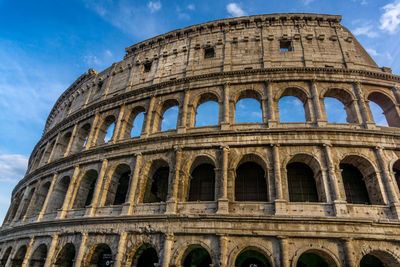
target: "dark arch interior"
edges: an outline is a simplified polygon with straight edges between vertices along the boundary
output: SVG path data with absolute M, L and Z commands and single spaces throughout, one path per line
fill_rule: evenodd
M 167 198 L 168 187 L 169 167 L 159 167 L 148 182 L 147 184 L 148 184 L 144 199 L 144 203 L 163 202 L 161 201 L 165 202 Z
M 199 247 L 201 248 L 196 248 L 192 250 L 188 253 L 184 259 L 183 263 L 183 267 L 194 267 L 192 266 L 201 267 L 209 267 L 212 263 L 211 257 L 206 249 Z
M 23 246 L 19 248 L 14 258 L 13 260 L 12 258 L 12 267 L 20 267 L 22 264 L 25 257 L 26 251 L 27 251 L 27 247 L 25 246 Z
M 45 263 L 47 255 L 47 249 L 46 245 L 42 244 L 34 251 L 29 262 L 29 267 L 43 267 Z
M 190 187 L 188 201 L 214 201 L 215 181 L 215 177 L 214 166 L 210 164 L 201 164 L 194 169 L 191 174 Z
M 96 170 L 89 170 L 83 177 L 78 190 L 74 205 L 74 208 L 83 208 L 91 204 L 95 187 L 98 175 Z
M 384 267 L 384 265 L 381 261 L 380 259 L 375 256 L 368 254 L 361 259 L 360 263 L 360 267 Z
M 247 250 L 243 252 L 237 257 L 237 258 L 235 262 L 235 267 L 269 267 L 271 266 L 267 258 L 261 253 L 257 251 L 253 250 Z
M 110 263 L 113 259 L 112 258 L 112 252 L 109 246 L 105 244 L 101 244 L 97 246 L 91 257 L 90 262 L 91 264 L 95 264 L 99 267 L 107 267 L 111 266 Z
M 256 163 L 252 162 L 245 162 L 238 167 L 236 171 L 235 188 L 235 201 L 268 201 L 267 184 L 266 185 L 265 173 L 264 169 Z
M 296 267 L 329 267 L 328 263 L 320 256 L 314 253 L 303 253 L 298 260 Z
M 36 194 L 34 207 L 33 208 L 31 214 L 33 215 L 38 214 L 41 210 L 42 208 L 48 193 L 50 186 L 50 182 L 46 182 L 45 184 L 41 186 L 39 190 Z
M 127 192 L 128 192 L 130 176 L 130 171 L 126 171 L 120 175 L 120 177 L 118 181 L 117 191 L 116 192 L 114 202 L 113 204 L 115 205 L 119 205 L 125 203 L 126 199 Z
M 31 203 L 32 198 L 35 191 L 35 188 L 32 188 L 29 193 L 27 198 L 23 200 L 22 206 L 23 204 L 22 209 L 20 215 L 18 219 L 22 219 L 24 217 L 26 213 L 30 203 Z
M 393 166 L 393 170 L 396 182 L 397 185 L 400 190 L 400 160 L 398 160 L 398 162 L 397 160 Z
M 66 194 L 67 193 L 70 182 L 70 178 L 69 176 L 65 176 L 57 183 L 54 190 L 53 190 L 50 203 L 48 205 L 48 209 L 47 207 L 48 212 L 52 212 L 62 208 Z
M 86 146 L 88 138 L 90 132 L 91 126 L 89 123 L 87 123 L 81 127 L 78 132 L 74 147 L 73 148 L 73 152 L 77 152 L 80 151 Z
M 288 164 L 286 168 L 287 170 L 287 174 L 289 194 L 289 198 L 291 202 L 318 202 L 318 194 L 316 184 L 314 177 L 314 174 L 311 168 L 307 165 L 303 163 L 298 162 L 294 162 Z
M 159 259 L 158 258 L 157 252 L 152 246 L 148 244 L 145 244 L 140 247 L 136 253 L 132 262 L 132 267 L 151 267 L 155 266 L 154 264 L 158 263 Z
M 13 247 L 9 247 L 5 252 L 1 260 L 1 262 L 0 260 L 2 266 L 6 266 L 5 265 L 10 255 L 12 248 Z
M 352 165 L 351 164 L 341 163 L 339 166 L 342 171 L 342 176 L 344 188 L 345 189 L 346 199 L 348 203 L 359 204 L 371 204 L 369 197 L 367 189 L 364 181 L 363 176 L 359 169 Z
M 73 267 L 76 251 L 75 252 L 75 247 L 73 244 L 69 243 L 65 245 L 60 252 L 56 260 L 55 265 L 59 267 Z

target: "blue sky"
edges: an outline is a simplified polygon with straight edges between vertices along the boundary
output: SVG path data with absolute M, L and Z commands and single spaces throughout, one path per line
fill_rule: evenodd
M 267 1 L 255 0 L 251 1 L 197 0 L 170 1 L 162 0 L 143 1 L 127 0 L 80 0 L 58 1 L 51 0 L 29 1 L 0 0 L 0 175 L 0 222 L 8 209 L 12 189 L 25 172 L 27 160 L 35 144 L 39 140 L 48 114 L 59 95 L 78 77 L 92 67 L 100 71 L 123 58 L 125 48 L 152 36 L 190 25 L 227 17 L 268 13 L 304 12 L 334 14 L 339 14 L 343 16 L 342 24 L 351 30 L 379 65 L 391 67 L 396 74 L 400 74 L 400 0 L 313 0 Z

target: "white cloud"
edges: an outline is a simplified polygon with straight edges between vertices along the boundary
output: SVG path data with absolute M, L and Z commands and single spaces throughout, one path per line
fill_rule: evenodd
M 379 54 L 377 51 L 371 48 L 366 48 L 366 50 L 370 55 L 374 56 L 378 56 Z
M 161 9 L 162 6 L 160 1 L 156 1 L 156 2 L 151 1 L 148 3 L 148 7 L 152 13 L 153 13 Z
M 393 35 L 396 31 L 400 23 L 400 0 L 397 0 L 392 3 L 388 4 L 383 7 L 384 12 L 381 17 L 380 20 L 380 29 L 388 32 Z
M 303 0 L 303 4 L 306 6 L 307 6 L 311 3 L 315 1 L 313 0 Z
M 113 1 L 107 0 L 83 0 L 87 8 L 97 13 L 102 19 L 121 30 L 125 33 L 139 39 L 144 39 L 152 37 L 167 31 L 167 25 L 164 17 L 152 15 L 155 11 L 159 10 L 162 6 L 160 1 L 152 1 L 147 4 L 138 1 L 122 0 L 117 0 Z
M 113 55 L 111 51 L 107 49 L 106 51 L 105 49 L 105 55 L 109 57 L 112 57 Z
M 28 158 L 22 155 L 16 154 L 2 154 L 4 155 L 0 155 L 0 183 L 15 183 L 23 177 L 25 173 L 27 166 L 28 162 Z
M 193 4 L 189 4 L 187 7 L 188 9 L 193 11 L 194 9 L 195 11 L 195 5 Z
M 226 7 L 227 10 L 230 15 L 237 17 L 241 16 L 245 16 L 247 14 L 243 10 L 238 4 L 234 3 L 229 3 Z
M 370 24 L 365 24 L 367 25 L 360 26 L 353 30 L 353 33 L 358 36 L 360 35 L 364 35 L 370 38 L 374 38 L 378 36 L 378 33 L 372 29 L 375 28 Z

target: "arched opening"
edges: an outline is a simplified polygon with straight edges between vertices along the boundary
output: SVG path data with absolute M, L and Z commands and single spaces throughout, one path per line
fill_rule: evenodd
M 10 209 L 9 214 L 6 220 L 8 222 L 12 221 L 15 217 L 23 197 L 25 190 L 21 190 L 16 196 L 14 200 L 12 202 Z
M 280 122 L 304 122 L 306 121 L 305 117 L 304 106 L 302 102 L 299 98 L 292 96 L 284 96 L 286 97 L 282 97 L 279 101 L 279 106 Z
M 250 98 L 245 98 L 240 100 L 236 103 L 235 110 L 235 122 L 238 123 L 262 123 L 263 121 L 261 104 L 258 100 Z
M 400 160 L 397 160 L 393 165 L 393 171 L 397 186 L 398 186 L 398 187 L 400 191 Z
M 135 116 L 132 126 L 131 130 L 130 135 L 131 138 L 140 136 L 142 131 L 144 119 L 144 112 L 141 112 Z
M 256 250 L 253 250 L 249 249 L 244 251 L 239 254 L 235 261 L 235 267 L 269 267 L 271 266 L 266 256 L 260 252 Z
M 311 168 L 307 165 L 303 163 L 299 162 L 293 162 L 286 165 L 288 185 L 289 196 L 290 202 L 318 202 L 318 195 L 316 183 L 314 178 L 314 174 Z
M 60 158 L 63 157 L 67 150 L 68 146 L 69 143 L 72 136 L 72 134 L 71 132 L 67 132 L 62 136 L 57 144 L 56 149 L 57 152 L 55 156 L 56 158 Z
M 374 250 L 363 256 L 360 262 L 360 267 L 395 267 L 400 266 L 400 264 L 398 260 L 391 254 L 385 251 L 378 250 Z
M 74 203 L 73 208 L 83 208 L 87 206 L 91 205 L 94 191 L 96 184 L 98 175 L 97 171 L 93 170 L 88 170 L 82 178 L 80 184 Z
M 89 264 L 85 264 L 85 267 L 93 266 L 104 267 L 110 267 L 113 260 L 112 256 L 112 252 L 109 246 L 105 244 L 100 244 L 98 245 L 97 245 L 92 254 L 93 255 L 89 255 L 91 259 L 86 262 Z
M 347 203 L 360 204 L 367 204 L 380 205 L 384 204 L 383 198 L 381 193 L 377 175 L 374 167 L 369 161 L 362 157 L 354 155 L 349 155 L 351 156 L 347 156 L 341 161 L 339 166 L 342 172 L 343 185 L 345 190 L 346 197 Z
M 13 247 L 8 247 L 4 254 L 3 255 L 3 256 L 1 260 L 1 266 L 5 266 L 5 265 L 7 262 L 11 252 L 12 248 Z
M 161 131 L 166 131 L 171 129 L 175 129 L 177 127 L 178 115 L 179 110 L 178 106 L 173 106 L 166 110 L 163 114 L 161 125 Z
M 379 125 L 394 127 L 400 127 L 400 118 L 398 113 L 397 112 L 396 107 L 392 100 L 389 97 L 382 93 L 378 92 L 373 92 L 368 96 L 368 100 L 371 100 L 370 104 L 371 110 L 372 113 L 376 124 Z M 376 103 L 380 108 L 382 111 L 377 112 L 377 107 L 372 106 L 372 102 Z M 384 120 L 378 116 L 383 113 L 385 120 Z
M 47 249 L 46 245 L 42 244 L 37 248 L 36 248 L 31 257 L 30 256 L 29 267 L 43 267 L 45 263 L 47 255 Z
M 73 266 L 75 259 L 76 250 L 74 245 L 70 243 L 67 243 L 61 250 L 58 254 L 55 262 L 55 266 L 60 267 L 73 267 Z
M 214 165 L 207 163 L 201 164 L 194 168 L 194 169 L 191 173 L 190 185 L 188 201 L 214 201 L 215 183 L 215 173 L 214 169 L 215 169 Z
M 360 267 L 385 267 L 384 265 L 378 257 L 368 254 L 364 256 L 363 257 L 360 262 Z
M 383 110 L 379 105 L 372 101 L 368 103 L 374 120 L 375 124 L 379 126 L 389 126 Z
M 43 156 L 42 160 L 41 160 L 43 164 L 45 164 L 49 161 L 50 155 L 53 149 L 55 144 L 55 140 L 53 139 L 47 147 L 43 155 Z
M 69 176 L 65 176 L 56 184 L 51 196 L 46 212 L 50 213 L 58 210 L 62 208 L 65 198 L 70 182 L 70 178 Z
M 320 256 L 314 253 L 303 253 L 298 260 L 296 267 L 330 267 L 326 261 Z
M 212 262 L 211 258 L 207 250 L 202 247 L 192 247 L 194 248 L 190 248 L 184 253 L 187 254 L 183 257 L 182 266 L 185 267 L 194 267 L 192 266 L 201 267 L 207 267 L 211 266 Z
M 124 203 L 125 203 L 127 194 L 129 188 L 130 176 L 131 171 L 128 165 L 124 164 L 121 164 L 116 168 L 112 177 L 110 183 L 105 204 L 106 206 L 111 205 L 120 205 Z
M 265 171 L 258 163 L 248 161 L 240 164 L 236 170 L 235 189 L 235 201 L 268 201 L 267 183 L 265 175 Z
M 50 182 L 46 182 L 46 183 L 42 185 L 38 191 L 36 192 L 35 199 L 34 203 L 28 215 L 30 216 L 32 215 L 36 215 L 42 210 L 44 202 L 46 198 L 51 184 Z
M 218 102 L 214 101 L 208 101 L 199 105 L 196 110 L 195 125 L 195 127 L 198 127 L 212 125 L 217 125 L 219 122 L 219 106 Z
M 77 134 L 73 143 L 74 143 L 72 148 L 71 151 L 75 153 L 83 150 L 87 144 L 88 139 L 91 128 L 91 125 L 88 123 L 86 123 L 78 130 Z
M 108 115 L 103 121 L 100 127 L 98 135 L 96 144 L 101 144 L 106 143 L 113 139 L 114 130 L 115 126 L 116 119 L 115 116 L 112 115 Z
M 33 195 L 35 191 L 35 188 L 31 188 L 31 189 L 28 194 L 27 198 L 23 199 L 22 208 L 18 219 L 20 220 L 25 216 L 32 199 Z
M 341 89 L 333 88 L 327 90 L 324 95 L 324 105 L 328 120 L 328 122 L 339 123 L 358 123 L 357 115 L 352 95 L 345 90 Z
M 158 257 L 157 252 L 150 244 L 143 244 L 137 251 L 134 256 L 132 262 L 131 267 L 153 267 L 159 261 Z
M 335 98 L 329 97 L 325 97 L 324 99 L 324 103 L 326 111 L 327 117 L 328 122 L 333 123 L 347 123 L 347 115 L 345 111 L 345 107 L 344 104 Z
M 154 162 L 150 171 L 149 174 L 146 185 L 146 188 L 143 201 L 144 203 L 165 202 L 167 199 L 168 188 L 169 168 L 168 164 L 164 160 L 159 160 Z
M 12 260 L 11 267 L 21 267 L 26 254 L 27 249 L 28 248 L 24 245 L 20 247 Z

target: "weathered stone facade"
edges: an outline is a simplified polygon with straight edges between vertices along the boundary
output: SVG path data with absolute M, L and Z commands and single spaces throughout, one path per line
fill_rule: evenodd
M 400 266 L 400 195 L 396 171 L 400 169 L 400 108 L 400 77 L 392 74 L 388 68 L 379 68 L 347 29 L 340 25 L 340 16 L 308 14 L 274 14 L 219 20 L 173 31 L 127 48 L 125 58 L 100 73 L 91 69 L 66 90 L 58 100 L 48 118 L 43 136 L 32 152 L 27 173 L 14 189 L 10 208 L 0 231 L 0 266 L 104 266 L 109 259 L 113 266 L 144 266 L 143 262 L 156 258 L 155 266 L 190 266 L 189 259 L 213 266 L 246 266 L 249 262 L 261 266 L 290 267 L 316 258 L 328 266 L 359 266 L 362 259 L 372 262 L 378 260 L 385 266 Z M 278 100 L 285 96 L 297 96 L 303 103 L 307 120 L 303 123 L 280 123 Z M 308 166 L 314 195 L 305 201 L 294 200 L 291 166 Z M 235 123 L 235 106 L 244 97 L 259 100 L 262 111 L 262 123 Z M 195 127 L 197 108 L 209 100 L 219 104 L 218 125 Z M 324 104 L 324 97 L 334 97 L 345 105 L 348 124 L 328 123 Z M 165 111 L 174 106 L 180 108 L 175 130 L 161 131 L 161 123 Z M 377 103 L 384 111 L 389 127 L 376 126 L 368 104 L 369 100 Z M 265 187 L 243 184 L 238 179 L 252 169 L 244 166 L 252 166 L 262 174 L 258 181 Z M 131 138 L 131 131 L 135 118 L 141 113 L 145 115 L 140 137 Z M 210 173 L 207 186 L 195 188 L 196 170 Z M 251 187 L 264 192 L 259 199 L 245 191 Z M 111 140 L 104 142 L 108 127 L 115 125 Z M 351 170 L 354 175 L 349 178 L 345 173 Z M 356 190 L 352 186 L 357 183 L 361 186 Z

